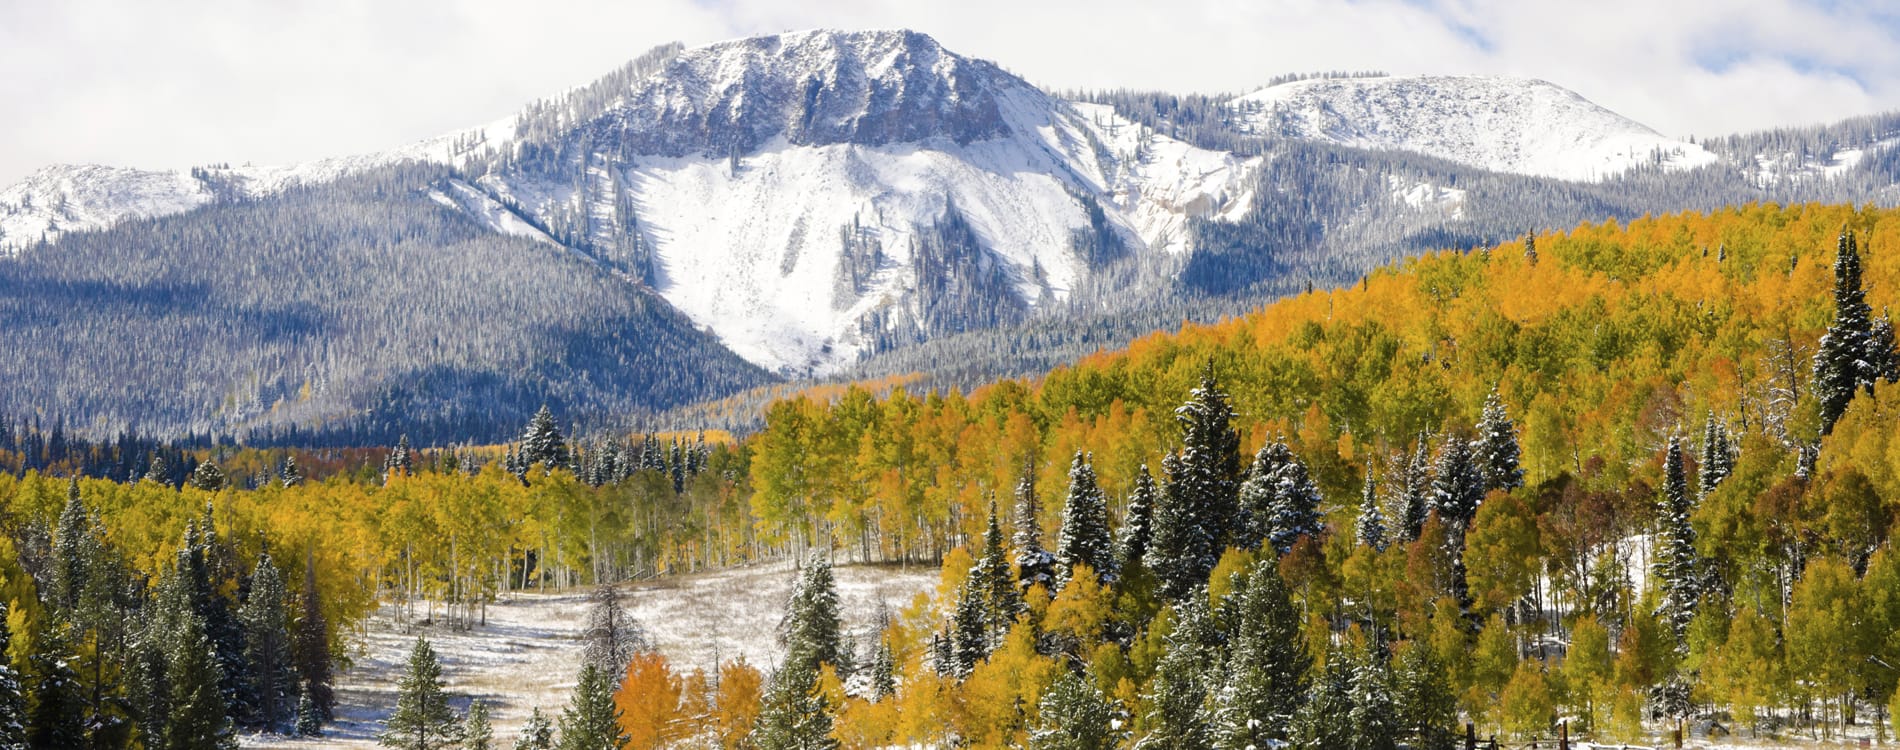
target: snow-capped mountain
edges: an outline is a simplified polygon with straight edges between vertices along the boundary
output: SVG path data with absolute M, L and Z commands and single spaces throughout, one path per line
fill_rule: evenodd
M 1230 103 L 1247 131 L 1367 148 L 1419 152 L 1487 170 L 1573 180 L 1598 180 L 1624 173 L 1637 166 L 1659 162 L 1669 168 L 1690 168 L 1714 162 L 1717 157 L 1696 144 L 1669 139 L 1644 126 L 1590 102 L 1574 92 L 1540 80 L 1497 76 L 1377 76 L 1309 79 L 1279 84 L 1237 98 Z

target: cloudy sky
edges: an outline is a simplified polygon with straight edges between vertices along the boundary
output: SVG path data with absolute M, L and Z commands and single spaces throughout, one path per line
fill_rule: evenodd
M 661 42 L 696 43 L 791 29 L 909 27 L 930 33 L 956 52 L 995 60 L 1034 82 L 1055 88 L 1114 87 L 1210 92 L 1247 90 L 1282 72 L 1375 68 L 1398 73 L 1505 73 L 1548 79 L 1672 136 L 1705 135 L 1824 121 L 1900 107 L 1900 10 L 1886 0 L 1598 0 L 1592 2 L 1508 0 L 768 0 L 346 0 L 0 0 L 0 186 L 53 162 L 87 162 L 158 168 L 222 161 L 272 163 L 375 150 L 503 117 L 525 102 L 585 82 Z

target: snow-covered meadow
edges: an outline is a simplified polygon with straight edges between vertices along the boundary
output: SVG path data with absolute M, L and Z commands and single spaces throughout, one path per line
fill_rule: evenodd
M 444 679 L 459 712 L 475 697 L 489 705 L 497 739 L 505 746 L 535 706 L 554 718 L 566 702 L 578 670 L 589 603 L 587 589 L 559 593 L 511 595 L 488 606 L 486 622 L 466 631 L 397 621 L 395 607 L 385 606 L 367 623 L 367 632 L 353 653 L 353 666 L 338 676 L 338 718 L 318 739 L 245 735 L 242 746 L 261 748 L 374 747 L 383 722 L 395 705 L 397 685 L 416 636 L 428 636 L 442 663 Z M 797 571 L 785 562 L 622 585 L 623 604 L 645 629 L 653 644 L 678 669 L 708 668 L 739 657 L 765 670 L 781 656 L 774 634 Z M 853 633 L 866 629 L 881 602 L 895 612 L 934 588 L 939 579 L 935 568 L 847 566 L 835 570 L 845 625 Z

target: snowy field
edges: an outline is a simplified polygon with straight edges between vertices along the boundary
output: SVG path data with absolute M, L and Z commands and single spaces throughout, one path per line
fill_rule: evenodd
M 320 739 L 244 736 L 241 745 L 257 748 L 376 747 L 376 733 L 396 702 L 396 687 L 416 636 L 427 635 L 441 660 L 446 684 L 458 713 L 476 696 L 489 705 L 499 746 L 508 746 L 520 724 L 536 705 L 552 719 L 565 704 L 578 668 L 588 608 L 587 590 L 563 593 L 514 595 L 489 606 L 487 624 L 465 631 L 397 623 L 394 609 L 386 606 L 370 620 L 367 639 L 359 645 L 353 668 L 338 677 L 338 719 Z M 781 655 L 774 634 L 796 574 L 788 562 L 625 585 L 623 602 L 675 668 L 683 671 L 741 657 L 767 671 Z M 854 633 L 866 628 L 881 602 L 895 612 L 938 583 L 937 571 L 927 567 L 898 568 L 855 566 L 835 569 L 846 628 Z

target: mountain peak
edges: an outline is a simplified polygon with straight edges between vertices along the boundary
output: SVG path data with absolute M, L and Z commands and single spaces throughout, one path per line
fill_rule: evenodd
M 1309 78 L 1271 86 L 1233 100 L 1233 105 L 1252 132 L 1323 141 L 1369 149 L 1414 151 L 1483 169 L 1573 180 L 1595 180 L 1614 176 L 1646 163 L 1686 169 L 1715 160 L 1701 147 L 1661 136 L 1652 129 L 1587 100 L 1576 92 L 1538 79 L 1493 75 L 1411 75 Z

